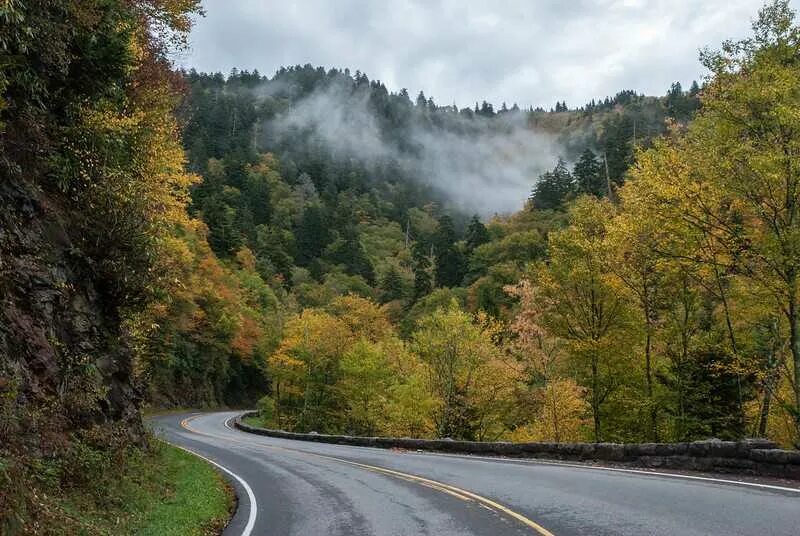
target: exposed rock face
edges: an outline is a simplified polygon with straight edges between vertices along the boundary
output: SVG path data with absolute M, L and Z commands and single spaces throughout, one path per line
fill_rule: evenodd
M 17 407 L 48 406 L 48 414 L 56 414 L 68 429 L 109 421 L 123 421 L 134 436 L 141 437 L 142 428 L 137 406 L 138 395 L 132 384 L 131 354 L 120 334 L 120 320 L 116 311 L 104 302 L 92 269 L 92 260 L 85 257 L 73 245 L 70 213 L 50 197 L 30 184 L 4 179 L 0 183 L 0 395 L 12 393 Z

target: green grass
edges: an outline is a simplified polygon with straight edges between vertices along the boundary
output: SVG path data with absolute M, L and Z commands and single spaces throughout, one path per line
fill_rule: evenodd
M 165 471 L 161 497 L 150 496 L 155 502 L 149 504 L 142 516 L 129 533 L 139 536 L 197 536 L 218 533 L 228 518 L 232 503 L 232 494 L 215 469 L 204 461 L 186 452 L 171 446 L 164 446 L 161 457 Z
M 219 534 L 230 516 L 234 503 L 233 491 L 210 464 L 180 449 L 157 441 L 151 452 L 134 454 L 121 474 L 103 483 L 104 488 L 90 493 L 65 493 L 57 506 L 58 518 L 71 520 L 62 529 L 46 530 L 47 534 L 115 536 L 121 535 L 144 536 L 206 536 Z
M 255 427 L 264 427 L 264 423 L 260 416 L 254 415 L 249 415 L 242 418 L 242 422 L 248 425 Z

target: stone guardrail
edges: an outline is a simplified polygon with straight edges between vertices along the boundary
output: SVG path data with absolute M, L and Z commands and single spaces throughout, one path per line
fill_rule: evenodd
M 763 439 L 748 439 L 737 441 L 708 440 L 677 443 L 645 443 L 629 444 L 607 443 L 523 443 L 468 441 L 445 439 L 425 439 L 378 437 L 365 437 L 291 432 L 253 427 L 241 421 L 242 417 L 254 415 L 258 412 L 248 412 L 236 418 L 234 423 L 237 428 L 245 432 L 279 438 L 325 443 L 382 448 L 524 458 L 535 458 L 589 462 L 605 462 L 639 467 L 767 476 L 800 480 L 800 450 L 781 450 L 774 442 Z

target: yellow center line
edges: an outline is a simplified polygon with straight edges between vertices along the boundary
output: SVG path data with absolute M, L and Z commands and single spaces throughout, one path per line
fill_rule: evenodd
M 473 501 L 512 518 L 532 529 L 541 536 L 555 536 L 554 534 L 530 519 L 495 501 L 455 486 L 429 479 L 420 476 L 344 459 L 290 448 L 238 440 L 199 431 L 189 426 L 189 422 L 201 416 L 196 414 L 181 421 L 181 427 L 196 434 L 258 448 L 298 453 L 349 465 L 373 472 L 378 473 L 423 485 L 430 488 L 450 495 L 468 502 Z

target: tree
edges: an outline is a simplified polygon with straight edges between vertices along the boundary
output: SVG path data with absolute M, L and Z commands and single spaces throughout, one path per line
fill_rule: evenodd
M 619 214 L 609 226 L 608 239 L 610 254 L 610 269 L 633 295 L 643 326 L 644 341 L 643 354 L 644 370 L 647 401 L 647 412 L 649 416 L 648 438 L 652 441 L 658 441 L 658 409 L 654 393 L 654 339 L 664 298 L 662 294 L 666 289 L 666 268 L 663 256 L 665 238 L 663 235 L 664 229 L 636 205 L 634 200 L 626 205 L 627 210 Z
M 435 276 L 437 286 L 446 287 L 460 286 L 465 274 L 465 262 L 462 254 L 455 244 L 456 240 L 455 232 L 451 218 L 446 215 L 442 215 L 438 220 L 439 226 L 434 239 L 435 265 Z
M 588 412 L 584 390 L 571 378 L 567 376 L 570 367 L 566 361 L 565 341 L 549 334 L 544 324 L 546 308 L 541 290 L 525 278 L 516 285 L 505 286 L 504 290 L 519 300 L 517 313 L 509 326 L 513 337 L 508 348 L 518 364 L 519 384 L 526 386 L 517 390 L 517 406 L 523 408 L 523 417 L 521 426 L 514 430 L 512 437 L 520 441 L 578 441 L 583 438 L 584 420 Z
M 474 215 L 471 220 L 466 232 L 466 250 L 469 255 L 478 247 L 490 241 L 490 237 L 487 228 L 480 220 L 478 216 Z
M 584 439 L 584 417 L 587 412 L 583 389 L 570 378 L 554 378 L 535 393 L 538 404 L 537 410 L 532 417 L 531 422 L 514 430 L 512 437 L 515 441 L 556 442 L 577 442 Z
M 667 109 L 667 113 L 676 120 L 681 121 L 686 121 L 689 117 L 691 110 L 691 104 L 690 100 L 683 90 L 680 82 L 674 82 L 671 86 L 665 98 L 665 105 Z
M 581 155 L 575 165 L 572 173 L 577 191 L 583 194 L 588 194 L 600 197 L 608 194 L 608 190 L 605 176 L 602 167 L 595 154 L 591 149 L 587 148 Z
M 344 406 L 345 432 L 355 435 L 374 436 L 383 428 L 391 385 L 394 380 L 393 372 L 380 346 L 362 339 L 356 343 L 341 359 L 341 372 L 342 378 L 336 388 L 342 397 Z
M 254 251 L 256 255 L 256 264 L 260 274 L 266 278 L 273 275 L 279 275 L 284 284 L 289 284 L 291 277 L 291 269 L 293 265 L 293 260 L 289 253 L 290 247 L 289 242 L 291 235 L 287 236 L 288 232 L 275 227 L 262 226 L 255 228 L 255 237 Z
M 655 205 L 677 208 L 672 213 L 691 238 L 715 254 L 697 256 L 714 273 L 733 273 L 747 279 L 754 293 L 767 292 L 779 307 L 788 326 L 792 368 L 793 401 L 785 405 L 795 417 L 796 437 L 800 437 L 800 276 L 800 175 L 796 168 L 796 156 L 800 150 L 800 59 L 800 28 L 794 25 L 794 15 L 785 0 L 778 0 L 765 6 L 754 24 L 754 37 L 740 42 L 727 44 L 721 52 L 705 53 L 702 59 L 714 76 L 704 90 L 702 108 L 684 136 L 675 136 L 644 155 L 634 175 Z M 729 320 L 733 354 L 739 356 Z
M 381 297 L 381 301 L 385 303 L 396 300 L 404 299 L 404 282 L 397 268 L 392 263 L 382 278 L 380 283 Z
M 497 378 L 493 373 L 493 363 L 498 355 L 498 349 L 493 343 L 495 328 L 490 324 L 476 323 L 470 315 L 460 310 L 453 301 L 447 309 L 440 309 L 420 321 L 419 327 L 413 334 L 413 349 L 428 366 L 430 376 L 429 383 L 440 403 L 434 418 L 438 436 L 459 439 L 472 439 L 481 433 L 481 429 L 490 424 L 491 402 L 500 392 Z
M 431 262 L 426 251 L 425 245 L 421 243 L 415 243 L 413 250 L 414 293 L 413 299 L 416 301 L 429 294 L 433 290 L 432 278 L 430 272 L 431 266 Z
M 745 421 L 742 406 L 739 402 L 741 390 L 751 391 L 753 387 L 752 377 L 741 378 L 736 372 L 735 358 L 722 346 L 711 346 L 691 352 L 688 359 L 679 363 L 673 363 L 669 385 L 675 382 L 681 382 L 685 391 L 684 410 L 682 417 L 680 440 L 693 440 L 712 437 L 728 440 L 736 440 L 744 437 L 747 432 L 743 425 Z
M 393 335 L 394 331 L 392 326 L 383 309 L 379 307 L 376 303 L 369 299 L 352 294 L 348 294 L 334 299 L 325 309 L 339 319 L 343 321 L 353 334 L 370 342 L 377 343 Z
M 374 285 L 375 281 L 375 276 L 374 269 L 364 250 L 355 226 L 349 225 L 342 230 L 340 238 L 329 247 L 329 253 L 325 257 L 334 263 L 343 265 L 348 273 L 362 276 L 369 284 Z
M 301 221 L 296 232 L 296 259 L 299 266 L 306 266 L 310 265 L 312 261 L 319 258 L 327 245 L 329 241 L 330 232 L 325 219 L 322 207 L 315 205 L 311 205 L 306 208 Z
M 625 173 L 634 161 L 634 133 L 636 129 L 636 119 L 631 112 L 623 110 L 621 114 L 614 114 L 603 122 L 603 128 L 599 146 L 603 150 L 604 167 L 607 167 L 607 181 L 610 186 L 622 184 Z
M 564 203 L 573 191 L 574 186 L 573 178 L 567 169 L 566 162 L 560 157 L 557 163 L 553 170 L 540 175 L 537 183 L 530 197 L 531 205 L 534 209 L 549 210 L 558 209 L 562 208 Z
M 550 332 L 568 342 L 575 365 L 579 369 L 580 381 L 588 391 L 594 424 L 594 441 L 602 441 L 605 434 L 603 427 L 604 406 L 624 378 L 622 357 L 629 324 L 628 305 L 608 269 L 608 253 L 605 241 L 608 221 L 612 208 L 608 202 L 581 197 L 571 209 L 569 228 L 550 234 L 550 262 L 539 269 L 536 279 L 545 307 L 544 322 Z
M 340 425 L 341 403 L 336 391 L 336 385 L 340 377 L 340 361 L 353 342 L 353 334 L 343 321 L 329 314 L 315 310 L 305 310 L 287 322 L 284 332 L 284 337 L 279 347 L 269 360 L 273 378 L 273 390 L 276 409 L 276 417 L 279 427 L 285 421 L 301 430 L 325 432 L 337 432 Z

